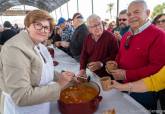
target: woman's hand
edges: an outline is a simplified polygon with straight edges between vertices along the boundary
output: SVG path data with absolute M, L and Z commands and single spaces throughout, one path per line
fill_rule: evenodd
M 64 72 L 63 71 L 59 77 L 58 83 L 62 86 L 60 87 L 63 87 L 70 82 L 73 78 L 75 74 L 71 72 L 67 71 Z
M 111 87 L 116 89 L 120 91 L 127 91 L 128 87 L 126 87 L 126 84 L 122 84 L 114 80 L 112 80 L 112 82 L 110 83 L 112 83 Z

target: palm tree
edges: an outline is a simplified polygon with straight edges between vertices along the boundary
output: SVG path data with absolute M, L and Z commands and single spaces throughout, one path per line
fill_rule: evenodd
M 112 3 L 107 4 L 108 7 L 107 12 L 111 13 L 110 14 L 110 18 L 112 18 L 112 13 L 113 5 L 115 4 Z

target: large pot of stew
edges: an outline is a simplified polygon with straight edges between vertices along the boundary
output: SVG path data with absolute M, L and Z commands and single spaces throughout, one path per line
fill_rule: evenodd
M 60 95 L 60 99 L 58 101 L 58 106 L 61 113 L 62 114 L 93 114 L 97 109 L 102 98 L 103 97 L 99 96 L 100 92 L 100 88 L 98 84 L 94 82 L 90 81 L 91 82 L 77 83 L 71 83 L 66 86 L 61 92 Z

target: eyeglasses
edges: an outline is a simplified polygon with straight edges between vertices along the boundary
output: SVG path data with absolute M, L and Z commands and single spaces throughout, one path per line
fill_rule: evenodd
M 156 21 L 156 24 L 165 23 L 165 19 L 161 20 Z
M 99 23 L 92 26 L 88 26 L 91 28 L 95 28 L 103 26 L 102 25 L 102 23 Z
M 124 44 L 125 49 L 129 49 L 130 47 L 130 41 L 132 40 L 133 36 L 134 35 L 131 35 L 126 38 L 125 46 Z
M 126 21 L 128 19 L 124 18 L 122 18 L 117 20 L 121 21 Z
M 35 29 L 38 30 L 42 30 L 44 27 L 44 32 L 49 33 L 50 33 L 51 29 L 50 30 L 50 26 L 44 26 L 40 23 L 38 22 L 34 22 L 36 23 L 33 23 Z

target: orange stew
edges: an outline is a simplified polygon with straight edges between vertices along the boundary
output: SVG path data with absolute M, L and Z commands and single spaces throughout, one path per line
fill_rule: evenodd
M 60 100 L 64 102 L 65 103 L 70 104 L 77 103 L 75 104 L 87 102 L 91 100 L 95 97 L 96 97 L 96 96 L 98 92 L 96 89 L 87 85 L 83 85 L 79 84 L 77 85 L 75 85 L 67 88 L 62 91 L 60 95 Z

